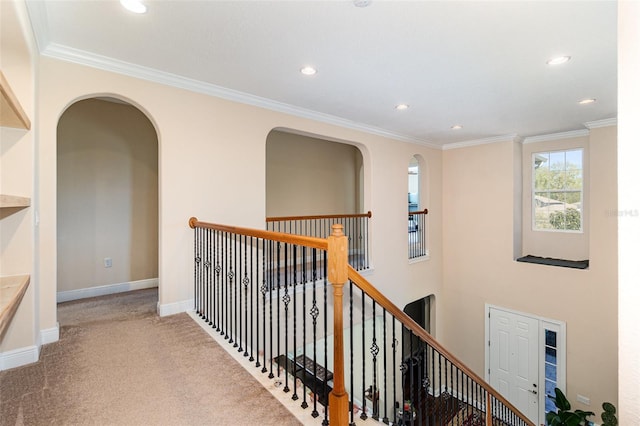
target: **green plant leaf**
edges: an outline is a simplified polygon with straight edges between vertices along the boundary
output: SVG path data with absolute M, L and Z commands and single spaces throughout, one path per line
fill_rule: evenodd
M 603 410 L 608 413 L 614 414 L 616 413 L 616 409 L 614 405 L 608 402 L 604 402 L 602 405 Z
M 555 388 L 555 398 L 551 398 L 554 402 L 557 408 L 562 411 L 567 411 L 571 409 L 571 407 L 570 403 L 563 393 L 559 388 Z
M 618 425 L 618 421 L 616 417 L 612 412 L 606 411 L 601 414 L 601 418 L 603 422 L 603 426 L 616 426 Z

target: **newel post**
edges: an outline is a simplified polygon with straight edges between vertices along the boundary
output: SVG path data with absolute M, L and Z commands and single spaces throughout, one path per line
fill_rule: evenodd
M 331 426 L 348 426 L 349 397 L 345 389 L 344 376 L 343 308 L 343 288 L 348 278 L 348 240 L 343 231 L 343 225 L 335 224 L 332 227 L 332 234 L 328 238 L 328 278 L 333 287 L 334 305 L 334 386 L 329 396 L 329 421 Z

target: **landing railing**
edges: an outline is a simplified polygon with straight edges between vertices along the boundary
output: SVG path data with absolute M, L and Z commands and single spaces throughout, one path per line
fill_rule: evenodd
M 427 227 L 426 229 L 427 222 L 426 217 L 428 213 L 428 208 L 421 211 L 410 211 L 408 214 L 408 249 L 409 259 L 414 259 L 428 255 L 427 246 Z
M 323 425 L 354 425 L 356 416 L 362 419 L 375 418 L 387 423 L 421 425 L 533 425 L 516 409 L 392 303 L 347 263 L 348 247 L 342 225 L 335 225 L 329 238 L 319 238 L 205 223 L 193 218 L 188 222 L 194 230 L 194 281 L 195 309 L 204 322 L 211 326 L 256 367 L 271 378 L 304 409 L 310 409 L 312 417 L 321 417 Z
M 308 216 L 298 216 L 266 217 L 266 229 L 270 231 L 321 238 L 325 238 L 331 234 L 332 225 L 340 223 L 343 227 L 343 232 L 348 237 L 349 255 L 348 261 L 350 265 L 359 271 L 370 269 L 369 221 L 372 216 L 371 210 L 369 212 L 361 214 L 322 215 Z

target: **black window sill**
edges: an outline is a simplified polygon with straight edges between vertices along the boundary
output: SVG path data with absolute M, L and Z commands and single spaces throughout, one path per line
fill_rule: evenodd
M 552 266 L 565 267 L 577 269 L 587 269 L 589 265 L 589 260 L 584 260 L 576 261 L 561 259 L 551 258 L 547 258 L 535 256 L 528 255 L 523 257 L 516 259 L 518 262 L 531 263 Z

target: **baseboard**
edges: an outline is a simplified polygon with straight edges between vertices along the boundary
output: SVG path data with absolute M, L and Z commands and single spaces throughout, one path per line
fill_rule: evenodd
M 6 370 L 18 367 L 37 362 L 39 359 L 39 346 L 30 346 L 0 353 L 0 371 Z
M 56 323 L 56 326 L 52 328 L 40 330 L 40 339 L 41 345 L 43 345 L 55 342 L 59 340 L 59 323 Z
M 191 311 L 194 309 L 194 299 L 190 299 L 182 301 L 166 304 L 162 304 L 161 305 L 159 301 L 157 307 L 157 312 L 160 317 L 168 316 L 180 313 Z
M 65 302 L 75 300 L 124 292 L 143 289 L 158 287 L 158 278 L 152 278 L 137 281 L 106 285 L 81 289 L 76 290 L 62 291 L 57 293 L 57 303 Z

